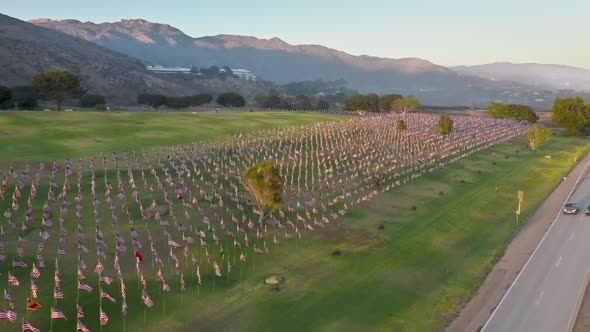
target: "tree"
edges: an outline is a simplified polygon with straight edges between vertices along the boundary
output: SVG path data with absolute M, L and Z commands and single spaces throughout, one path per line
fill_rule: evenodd
M 439 120 L 436 124 L 435 127 L 436 131 L 444 135 L 446 135 L 450 133 L 452 129 L 454 121 L 453 121 L 448 115 L 444 114 L 440 116 Z
M 13 105 L 16 104 L 16 107 L 26 109 L 32 109 L 37 107 L 37 95 L 34 88 L 31 86 L 17 86 L 11 88 L 12 98 L 11 102 Z
M 320 99 L 317 104 L 316 107 L 317 110 L 328 110 L 330 107 L 330 103 L 327 101 L 323 99 Z
M 396 100 L 403 98 L 403 96 L 399 94 L 386 94 L 388 95 L 382 95 L 379 101 L 379 106 L 382 112 L 383 111 L 390 111 L 392 107 L 393 102 Z
M 262 108 L 278 108 L 280 107 L 282 103 L 282 99 L 277 95 L 270 95 L 268 96 L 259 96 L 255 98 L 255 100 L 258 106 Z
M 536 123 L 528 132 L 529 143 L 531 150 L 536 151 L 539 146 L 550 139 L 551 135 L 551 131 L 547 128 L 540 124 Z
M 375 112 L 378 112 L 379 110 L 379 103 L 380 99 L 378 94 L 372 93 L 366 94 L 368 95 L 367 96 L 370 109 L 369 107 L 369 109 Z
M 296 97 L 296 108 L 301 109 L 311 109 L 312 107 L 312 105 L 309 97 L 305 95 L 299 95 L 297 96 Z
M 245 101 L 243 97 L 236 93 L 231 92 L 227 93 L 224 93 L 218 96 L 216 100 L 217 103 L 223 106 L 228 107 L 240 107 L 245 106 Z
M 418 99 L 412 98 L 398 98 L 400 99 L 395 99 L 391 104 L 389 110 L 390 112 L 401 113 L 399 114 L 404 114 L 418 110 L 420 103 Z
M 396 129 L 401 130 L 406 130 L 407 128 L 407 126 L 404 120 L 397 120 L 395 123 Z
M 9 108 L 13 105 L 11 105 L 12 97 L 12 91 L 8 88 L 4 86 L 0 86 L 0 109 L 4 109 Z
M 94 107 L 97 105 L 102 104 L 106 104 L 106 100 L 104 96 L 100 95 L 85 95 L 81 97 L 79 102 L 81 107 Z
M 506 104 L 496 103 L 492 102 L 489 106 L 487 110 L 490 115 L 495 118 L 510 118 L 515 119 L 521 121 L 525 120 L 535 124 L 538 121 L 539 117 L 529 106 L 516 104 Z
M 210 94 L 200 93 L 202 94 L 197 94 L 190 97 L 190 102 L 189 102 L 191 106 L 199 106 L 201 105 L 210 103 L 213 99 L 213 98 Z
M 148 105 L 154 107 L 158 107 L 167 103 L 167 97 L 162 95 L 150 94 L 139 94 L 137 100 L 138 104 Z
M 565 128 L 566 134 L 572 136 L 581 134 L 590 123 L 590 113 L 586 112 L 590 110 L 590 109 L 584 105 L 584 100 L 579 97 L 574 98 L 556 98 L 556 99 L 552 108 L 552 121 L 558 126 Z
M 351 112 L 362 111 L 372 111 L 377 112 L 379 105 L 378 96 L 373 94 L 371 95 L 362 95 L 358 94 L 350 97 L 344 100 L 345 109 Z
M 243 173 L 243 182 L 248 191 L 252 194 L 259 208 L 265 213 L 267 213 L 277 208 L 282 201 L 282 181 L 278 167 L 270 161 L 266 161 L 250 167 Z M 264 218 L 264 214 L 260 216 L 260 223 Z
M 61 107 L 64 100 L 69 97 L 76 99 L 82 96 L 85 92 L 81 87 L 79 78 L 68 71 L 44 71 L 33 76 L 33 85 L 38 95 L 47 100 L 54 100 L 58 106 L 58 111 L 61 111 Z

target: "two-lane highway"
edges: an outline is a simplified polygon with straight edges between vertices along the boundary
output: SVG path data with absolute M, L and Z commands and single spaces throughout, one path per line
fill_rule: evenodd
M 585 215 L 586 208 L 590 203 L 590 177 L 583 172 L 579 185 L 567 201 L 579 203 L 580 211 L 577 215 L 565 215 L 560 211 L 554 211 L 558 216 L 540 243 L 483 328 L 482 332 L 515 332 L 519 331 L 550 332 L 569 332 L 573 328 L 579 304 L 585 290 L 590 271 L 590 216 Z

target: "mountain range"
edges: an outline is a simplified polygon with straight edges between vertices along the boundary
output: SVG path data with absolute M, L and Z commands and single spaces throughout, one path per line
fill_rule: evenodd
M 152 23 L 141 19 L 122 20 L 118 22 L 100 24 L 70 20 L 35 19 L 29 22 L 39 26 L 60 31 L 142 60 L 147 64 L 169 66 L 196 67 L 223 66 L 248 69 L 263 79 L 281 84 L 295 81 L 314 80 L 346 80 L 351 88 L 364 93 L 397 93 L 412 95 L 429 104 L 442 105 L 484 105 L 507 89 L 519 89 L 520 85 L 510 82 L 497 82 L 472 76 L 460 75 L 449 69 L 418 58 L 391 59 L 366 56 L 355 56 L 319 45 L 291 45 L 278 38 L 262 39 L 248 36 L 222 35 L 194 38 L 167 24 Z
M 574 94 L 574 91 L 556 92 L 551 90 L 567 87 L 571 90 L 588 89 L 588 70 L 561 66 L 558 80 L 551 80 L 545 65 L 533 65 L 521 70 L 526 65 L 510 64 L 495 64 L 467 67 L 463 66 L 448 68 L 417 58 L 392 59 L 367 56 L 355 56 L 319 45 L 291 45 L 278 38 L 264 39 L 249 36 L 223 35 L 194 38 L 167 24 L 152 23 L 142 19 L 133 19 L 110 23 L 96 23 L 73 20 L 37 19 L 25 22 L 0 14 L 0 84 L 9 85 L 30 84 L 30 79 L 35 72 L 50 69 L 67 69 L 80 76 L 93 92 L 107 95 L 109 102 L 134 103 L 137 93 L 159 93 L 171 95 L 186 95 L 203 92 L 216 93 L 228 91 L 236 91 L 248 97 L 266 93 L 273 85 L 306 80 L 347 81 L 349 88 L 365 93 L 399 93 L 419 98 L 424 104 L 445 106 L 462 105 L 481 107 L 492 101 L 528 104 L 537 107 L 548 107 L 557 95 Z M 187 75 L 153 74 L 145 69 L 145 65 L 193 67 L 225 66 L 248 69 L 259 77 L 259 82 L 242 81 L 236 78 L 203 80 Z
M 499 62 L 481 65 L 449 67 L 460 74 L 473 75 L 493 80 L 506 80 L 529 85 L 535 87 L 552 90 L 573 90 L 590 92 L 590 70 L 576 67 L 561 65 L 528 63 L 516 64 L 508 62 Z

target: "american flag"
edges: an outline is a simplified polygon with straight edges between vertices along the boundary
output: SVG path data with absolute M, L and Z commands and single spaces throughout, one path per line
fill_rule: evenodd
M 62 299 L 64 298 L 64 294 L 63 293 L 59 287 L 57 287 L 56 289 L 55 287 L 54 294 L 54 299 Z
M 62 319 L 67 320 L 66 316 L 59 310 L 54 307 L 51 307 L 51 319 Z
M 242 252 L 240 255 L 240 261 L 245 262 L 246 262 L 246 257 L 244 253 Z
M 181 291 L 184 291 L 186 289 L 186 285 L 183 277 L 183 274 L 181 274 L 180 285 Z
M 123 299 L 126 299 L 126 287 L 124 283 L 122 278 L 120 279 L 121 285 L 121 295 Z
M 84 312 L 82 307 L 77 303 L 77 317 L 79 318 L 83 318 L 85 317 Z
M 8 273 L 8 281 L 10 285 L 15 286 L 19 286 L 20 284 L 20 283 L 16 277 L 9 272 Z
M 105 275 L 101 274 L 100 277 L 100 282 L 102 282 L 108 285 L 109 285 L 113 282 L 113 278 L 111 278 Z
M 112 297 L 112 296 L 105 292 L 101 290 L 101 298 L 105 298 L 109 300 L 114 303 L 116 303 L 116 299 Z
M 96 266 L 94 272 L 98 274 L 103 273 L 101 272 L 105 269 L 104 268 L 103 264 L 99 261 Z
M 151 308 L 154 304 L 152 300 L 150 298 L 144 290 L 144 292 L 142 297 L 145 305 L 149 308 Z
M 37 328 L 31 325 L 27 320 L 23 320 L 22 329 L 23 331 L 40 332 L 40 329 Z
M 6 319 L 13 323 L 17 321 L 18 316 L 16 312 L 9 310 L 6 313 Z
M 84 283 L 80 282 L 78 287 L 80 290 L 84 290 L 88 292 L 90 292 L 94 289 L 92 287 Z
M 28 266 L 25 263 L 20 260 L 16 258 L 13 258 L 13 262 L 12 266 L 14 267 L 25 268 Z
M 123 317 L 127 317 L 126 316 L 128 310 L 128 306 L 125 300 L 123 300 L 122 307 L 122 313 Z
M 31 283 L 31 290 L 32 296 L 33 298 L 37 298 L 38 287 L 32 280 Z
M 59 246 L 58 250 L 58 254 L 59 256 L 63 256 L 67 255 L 66 251 L 62 248 L 64 247 Z
M 4 289 L 4 300 L 8 302 L 10 307 L 13 308 L 14 308 L 13 300 L 11 294 Z
M 100 324 L 104 326 L 105 325 L 107 325 L 109 319 L 105 312 L 100 307 Z
M 40 272 L 37 268 L 33 262 L 33 266 L 30 276 L 34 278 L 39 278 L 40 274 Z
M 214 266 L 215 274 L 216 276 L 221 277 L 222 275 L 221 276 L 221 271 L 218 264 L 216 263 L 218 262 L 214 262 Z
M 91 332 L 90 331 L 83 323 L 78 320 L 77 323 L 77 331 L 87 332 Z
M 198 264 L 197 268 L 196 273 L 198 284 L 201 285 L 201 280 L 200 267 Z

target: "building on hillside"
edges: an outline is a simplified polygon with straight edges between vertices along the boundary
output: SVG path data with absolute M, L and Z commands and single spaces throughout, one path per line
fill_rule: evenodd
M 191 72 L 191 68 L 177 67 L 164 67 L 159 65 L 153 66 L 148 65 L 146 68 L 148 71 L 156 73 L 183 73 L 187 74 Z
M 232 72 L 232 74 L 239 78 L 240 79 L 245 80 L 256 81 L 257 79 L 256 75 L 254 74 L 250 71 L 246 69 L 239 68 L 233 69 L 235 68 L 230 68 Z M 220 68 L 219 71 L 221 72 L 225 72 L 225 68 Z

